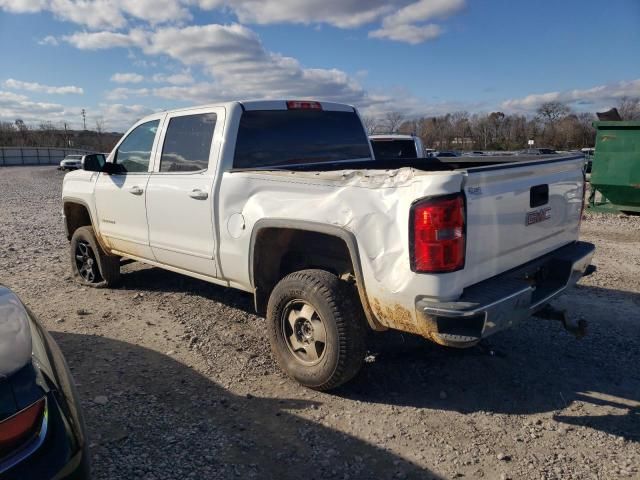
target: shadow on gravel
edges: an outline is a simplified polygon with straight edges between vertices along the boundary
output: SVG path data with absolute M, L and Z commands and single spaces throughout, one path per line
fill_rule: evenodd
M 394 332 L 372 335 L 371 349 L 376 361 L 367 364 L 358 378 L 336 393 L 341 396 L 365 402 L 450 410 L 467 413 L 480 411 L 507 414 L 532 414 L 553 412 L 557 422 L 586 426 L 640 443 L 640 345 L 640 315 L 634 307 L 640 304 L 640 294 L 582 285 L 566 297 L 571 310 L 581 311 L 589 323 L 589 336 L 579 341 L 563 330 L 559 323 L 534 319 L 520 326 L 498 334 L 474 348 L 465 350 L 443 348 L 416 336 Z M 123 274 L 123 289 L 174 292 L 200 296 L 254 314 L 252 297 L 248 294 L 156 268 L 143 268 Z M 615 316 L 621 303 L 638 318 L 621 318 L 619 325 Z M 600 406 L 570 412 L 577 402 Z M 609 317 L 606 322 L 598 321 L 604 316 Z
M 180 293 L 202 297 L 217 302 L 223 303 L 248 313 L 255 314 L 253 299 L 251 294 L 234 289 L 221 286 L 159 268 L 137 265 L 130 271 L 123 269 L 121 280 L 121 289 L 128 290 L 173 293 Z
M 370 346 L 376 360 L 367 365 L 359 377 L 340 391 L 339 395 L 359 401 L 458 411 L 462 413 L 483 412 L 503 414 L 524 414 L 553 413 L 554 420 L 567 424 L 585 426 L 640 443 L 640 373 L 637 366 L 640 362 L 639 336 L 640 322 L 625 332 L 601 331 L 598 325 L 590 325 L 590 336 L 580 341 L 569 335 L 557 324 L 533 320 L 528 324 L 499 334 L 473 348 L 466 350 L 447 349 L 410 335 L 388 332 L 376 335 Z
M 318 408 L 318 403 L 310 401 L 236 396 L 207 378 L 168 356 L 134 345 L 102 337 L 54 332 L 54 336 L 65 353 L 81 392 L 92 449 L 94 479 L 133 478 L 158 479 L 197 478 L 207 479 L 248 478 L 308 479 L 341 478 L 441 478 L 414 464 L 363 441 L 296 416 L 296 410 Z M 103 405 L 91 401 L 98 395 L 105 395 L 109 400 Z

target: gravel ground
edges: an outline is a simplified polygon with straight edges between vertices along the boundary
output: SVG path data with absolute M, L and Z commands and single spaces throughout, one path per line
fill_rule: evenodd
M 597 273 L 583 280 L 578 288 L 557 302 L 589 322 L 589 335 L 580 342 L 565 332 L 557 322 L 537 320 L 499 334 L 474 349 L 462 351 L 445 349 L 408 335 L 389 333 L 372 335 L 370 356 L 359 378 L 336 393 L 324 394 L 302 389 L 281 374 L 269 356 L 263 320 L 252 313 L 252 299 L 245 294 L 139 264 L 125 265 L 122 287 L 112 290 L 86 289 L 74 283 L 70 275 L 68 246 L 60 219 L 61 173 L 50 167 L 0 167 L 0 282 L 17 291 L 59 342 L 78 382 L 89 430 L 95 479 L 275 478 L 316 479 L 392 478 L 585 479 L 640 478 L 640 217 L 586 214 L 582 237 L 597 244 Z

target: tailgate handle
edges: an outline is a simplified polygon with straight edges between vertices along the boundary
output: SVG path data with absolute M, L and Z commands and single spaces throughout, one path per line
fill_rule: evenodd
M 544 205 L 548 203 L 549 199 L 549 188 L 548 184 L 543 184 L 531 187 L 530 192 L 530 207 L 532 208 Z

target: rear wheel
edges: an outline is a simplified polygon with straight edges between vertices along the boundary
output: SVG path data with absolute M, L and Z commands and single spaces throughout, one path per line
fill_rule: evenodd
M 92 227 L 85 226 L 77 229 L 74 233 L 71 240 L 70 249 L 72 271 L 77 281 L 81 284 L 94 287 L 109 286 L 114 286 L 120 281 L 120 261 L 119 257 L 108 255 L 101 249 L 95 237 Z
M 290 376 L 303 385 L 318 390 L 328 390 L 338 387 L 353 378 L 361 368 L 365 354 L 365 338 L 367 334 L 364 316 L 353 287 L 340 280 L 328 271 L 314 269 L 295 272 L 287 276 L 278 283 L 270 296 L 267 314 L 268 333 L 273 353 L 282 369 Z

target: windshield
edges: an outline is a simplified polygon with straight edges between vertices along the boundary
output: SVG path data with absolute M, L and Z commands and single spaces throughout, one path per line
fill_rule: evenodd
M 253 168 L 340 162 L 358 159 L 372 159 L 368 140 L 360 120 L 355 112 L 304 110 L 256 110 L 243 112 L 240 122 L 234 159 L 234 168 Z
M 414 140 L 410 139 L 394 140 L 380 140 L 376 139 L 371 141 L 374 153 L 375 159 L 379 160 L 399 158 L 417 158 L 416 146 Z

